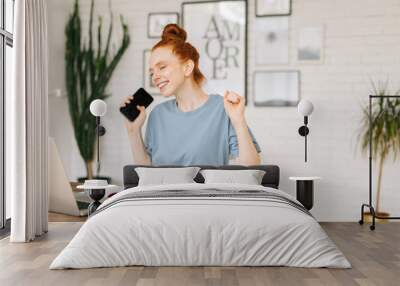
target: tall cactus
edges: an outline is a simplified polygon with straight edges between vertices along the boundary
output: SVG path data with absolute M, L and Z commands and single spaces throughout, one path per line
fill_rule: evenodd
M 93 36 L 92 29 L 94 1 L 91 2 L 89 25 L 89 44 L 82 40 L 81 22 L 79 10 L 78 0 L 75 0 L 74 9 L 68 20 L 65 30 L 66 39 L 65 48 L 66 87 L 70 114 L 76 139 L 80 153 L 85 163 L 88 178 L 93 178 L 93 169 L 92 164 L 94 159 L 96 139 L 96 134 L 95 130 L 96 126 L 95 117 L 91 115 L 89 108 L 91 102 L 96 99 L 104 99 L 110 96 L 105 90 L 114 70 L 128 47 L 130 42 L 128 27 L 120 15 L 120 20 L 123 34 L 120 46 L 115 54 L 111 57 L 109 54 L 110 41 L 113 27 L 113 16 L 111 12 L 111 21 L 105 46 L 103 50 L 101 31 L 102 33 L 102 19 L 100 16 L 97 31 L 97 52 L 93 46 Z

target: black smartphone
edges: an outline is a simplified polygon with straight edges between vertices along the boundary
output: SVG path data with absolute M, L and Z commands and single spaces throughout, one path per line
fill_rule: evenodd
M 146 108 L 150 105 L 153 100 L 153 98 L 145 89 L 141 88 L 139 88 L 133 95 L 133 100 L 131 100 L 128 104 L 123 107 L 120 108 L 120 112 L 127 117 L 130 121 L 134 121 L 136 118 L 140 113 L 136 106 L 145 106 Z

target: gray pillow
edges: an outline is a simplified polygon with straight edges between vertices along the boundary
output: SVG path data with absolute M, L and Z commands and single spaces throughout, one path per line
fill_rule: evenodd
M 161 168 L 154 168 L 138 167 L 134 169 L 138 175 L 139 179 L 138 186 L 152 185 L 175 184 L 191 183 L 195 183 L 194 179 L 201 168 L 195 167 Z
M 200 171 L 201 175 L 205 178 L 205 183 L 235 183 L 242 184 L 261 185 L 262 180 L 266 172 L 262 170 L 220 170 L 207 169 Z

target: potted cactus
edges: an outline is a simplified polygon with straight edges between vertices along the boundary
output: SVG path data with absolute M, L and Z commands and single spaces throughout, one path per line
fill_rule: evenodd
M 381 200 L 382 184 L 384 164 L 387 159 L 389 154 L 393 154 L 395 160 L 400 150 L 400 98 L 382 98 L 384 97 L 373 100 L 372 105 L 372 123 L 371 127 L 372 137 L 372 156 L 373 160 L 378 161 L 378 175 L 376 184 L 375 211 L 376 215 L 382 217 L 388 217 L 389 213 L 381 211 Z M 369 148 L 369 106 L 367 105 L 363 107 L 363 113 L 362 124 L 359 135 L 359 140 L 363 152 L 366 153 Z M 391 94 L 388 90 L 388 81 L 375 83 L 371 81 L 374 95 L 382 96 Z M 370 220 L 370 214 L 366 213 L 364 216 L 366 221 Z M 398 91 L 393 95 L 398 95 L 400 92 Z
M 93 164 L 95 151 L 96 137 L 96 126 L 95 117 L 91 115 L 89 108 L 91 102 L 96 99 L 105 99 L 110 95 L 106 93 L 106 87 L 111 78 L 114 71 L 130 43 L 130 39 L 128 31 L 128 27 L 120 15 L 120 22 L 123 33 L 120 45 L 113 56 L 110 55 L 110 44 L 113 27 L 112 14 L 110 11 L 111 19 L 106 40 L 104 46 L 102 40 L 102 19 L 100 16 L 97 31 L 97 44 L 95 49 L 92 29 L 94 1 L 91 1 L 88 35 L 88 43 L 82 36 L 81 23 L 78 0 L 74 4 L 74 10 L 70 16 L 65 28 L 65 34 L 66 38 L 65 47 L 65 73 L 66 87 L 69 109 L 73 127 L 74 133 L 80 153 L 85 163 L 87 173 L 86 178 L 93 178 Z

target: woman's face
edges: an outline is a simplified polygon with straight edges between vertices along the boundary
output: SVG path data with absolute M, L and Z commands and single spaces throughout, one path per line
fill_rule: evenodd
M 151 54 L 150 59 L 150 73 L 153 84 L 158 87 L 162 95 L 166 96 L 170 96 L 175 94 L 177 90 L 182 85 L 185 80 L 184 66 L 176 55 L 174 55 L 170 47 L 159 47 L 154 50 Z

